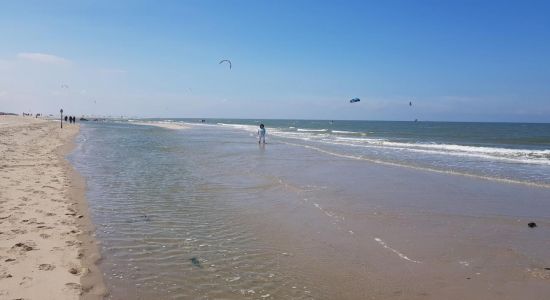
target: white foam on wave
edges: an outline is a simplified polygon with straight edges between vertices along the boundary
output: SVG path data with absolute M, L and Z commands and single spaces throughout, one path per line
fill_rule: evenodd
M 376 159 L 360 156 L 338 153 L 330 151 L 313 146 L 309 145 L 299 144 L 288 142 L 282 142 L 282 143 L 295 146 L 306 148 L 337 157 L 348 159 L 359 160 L 385 165 L 409 168 L 418 170 L 427 171 L 445 174 L 457 175 L 474 178 L 509 183 L 526 185 L 539 187 L 550 188 L 550 184 L 530 182 L 518 180 L 504 178 L 494 177 L 489 177 L 480 175 L 461 172 L 450 170 L 442 170 L 433 168 L 416 166 L 410 165 L 403 163 L 393 162 Z
M 343 134 L 363 134 L 360 132 L 348 131 L 338 130 L 331 130 L 332 133 Z
M 215 124 L 217 125 L 231 128 L 244 130 L 250 132 L 257 132 L 258 128 L 258 126 L 254 125 L 235 124 L 220 123 Z
M 491 160 L 498 160 L 516 163 L 534 164 L 543 165 L 550 165 L 550 149 L 541 150 L 527 149 L 518 149 L 480 146 L 470 146 L 454 144 L 420 143 L 413 143 L 389 141 L 383 138 L 370 138 L 365 136 L 357 137 L 343 135 L 359 134 L 363 135 L 364 133 L 349 131 L 343 131 L 333 130 L 329 133 L 327 129 L 314 129 L 300 128 L 290 131 L 279 128 L 270 128 L 269 133 L 274 136 L 296 139 L 307 141 L 315 141 L 328 144 L 332 144 L 344 146 L 390 149 L 395 150 L 400 150 L 430 154 L 468 157 Z M 253 125 L 233 124 L 217 123 L 217 125 L 244 130 L 253 133 L 257 133 L 257 126 Z
M 345 138 L 337 137 L 333 140 L 326 140 L 320 141 L 326 143 L 351 146 L 374 147 L 386 148 L 398 150 L 405 150 L 433 154 L 460 156 L 464 156 L 494 160 L 495 159 L 522 163 L 550 165 L 550 150 L 513 149 L 509 148 L 486 147 L 476 146 L 468 146 L 452 144 L 438 144 L 410 143 L 392 142 L 382 139 L 350 138 Z
M 326 132 L 329 130 L 327 129 L 306 129 L 298 128 L 297 131 L 300 132 Z
M 376 237 L 375 236 L 374 240 L 379 243 L 382 247 L 391 251 L 396 254 L 401 258 L 408 261 L 416 263 L 420 263 L 422 262 L 411 259 L 407 256 L 393 248 L 387 245 L 388 244 L 381 239 Z
M 159 127 L 167 129 L 186 129 L 190 127 L 188 126 L 187 126 L 181 122 L 175 122 L 170 120 L 166 120 L 164 121 L 137 121 L 131 122 L 132 124 L 137 125 L 152 126 Z
M 355 137 L 337 136 L 329 134 L 309 134 L 306 132 L 295 132 L 273 131 L 273 135 L 288 138 L 292 138 L 304 140 L 313 140 L 324 143 L 348 146 L 373 148 L 373 147 L 420 152 L 431 154 L 448 155 L 479 158 L 493 160 L 500 160 L 518 163 L 523 163 L 545 165 L 550 165 L 550 149 L 543 150 L 525 149 L 500 148 L 496 147 L 472 146 L 453 144 L 440 144 L 395 142 L 380 138 Z

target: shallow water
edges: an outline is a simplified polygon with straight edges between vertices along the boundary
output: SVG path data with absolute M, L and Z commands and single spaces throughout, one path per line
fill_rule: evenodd
M 219 157 L 213 147 L 225 147 L 228 141 L 214 141 L 208 136 L 188 134 L 182 136 L 172 131 L 153 127 L 111 124 L 96 126 L 83 126 L 78 148 L 72 158 L 79 171 L 86 177 L 94 222 L 97 226 L 97 238 L 101 241 L 104 260 L 102 267 L 112 292 L 111 299 L 128 298 L 149 299 L 157 296 L 190 299 L 209 299 L 214 298 L 239 299 L 245 296 L 256 297 L 309 298 L 313 292 L 307 290 L 299 277 L 280 270 L 279 260 L 286 255 L 261 243 L 248 227 L 239 220 L 240 211 L 247 203 L 256 201 L 257 194 L 267 192 L 272 183 L 242 175 L 228 178 L 232 163 L 236 165 L 243 163 L 234 155 L 242 150 L 237 146 L 223 154 L 230 164 L 218 169 Z
M 299 143 L 312 147 L 316 147 L 331 153 L 360 159 L 462 174 L 550 187 L 550 124 L 518 123 L 466 123 L 444 122 L 391 122 L 387 121 L 269 120 L 210 119 L 198 125 L 223 127 L 237 129 L 254 134 L 260 121 L 267 125 L 268 135 L 291 143 Z M 168 122 L 198 124 L 196 119 L 150 119 L 154 122 Z
M 257 144 L 252 132 L 230 126 L 211 126 L 195 125 L 188 129 L 172 130 L 150 126 L 111 123 L 95 124 L 82 125 L 76 149 L 70 159 L 87 180 L 87 196 L 104 259 L 101 264 L 113 299 L 325 299 L 344 298 L 423 299 L 429 291 L 436 298 L 448 298 L 445 289 L 468 272 L 487 274 L 510 274 L 505 278 L 492 276 L 479 281 L 502 286 L 521 279 L 527 269 L 550 263 L 547 252 L 549 237 L 545 231 L 524 232 L 523 219 L 536 219 L 541 226 L 550 226 L 549 189 L 400 167 L 396 165 L 373 164 L 342 151 L 274 135 L 265 147 Z M 480 287 L 461 292 L 486 299 L 498 299 L 498 294 L 491 294 Z M 503 248 L 507 255 L 495 259 Z M 501 266 L 508 266 L 512 271 L 502 272 Z

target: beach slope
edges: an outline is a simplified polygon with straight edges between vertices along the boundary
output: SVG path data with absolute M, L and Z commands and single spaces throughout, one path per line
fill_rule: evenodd
M 72 149 L 72 141 L 79 130 L 79 126 L 66 124 L 62 130 L 58 122 L 13 116 L 0 116 L 0 299 L 76 299 L 80 298 L 100 299 L 104 293 L 100 275 L 94 262 L 98 260 L 97 248 L 91 236 L 91 225 L 85 210 L 84 187 L 82 180 L 63 157 Z

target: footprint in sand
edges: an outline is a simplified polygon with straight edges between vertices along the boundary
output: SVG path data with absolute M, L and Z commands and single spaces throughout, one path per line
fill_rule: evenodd
M 36 227 L 39 229 L 53 229 L 53 227 L 44 225 L 40 225 Z
M 31 282 L 33 278 L 31 277 L 24 276 L 22 280 L 19 284 L 21 286 L 25 287 L 29 287 L 31 284 Z
M 36 246 L 33 242 L 29 242 L 25 243 L 19 242 L 20 243 L 16 243 L 11 249 L 25 252 L 36 250 Z
M 39 270 L 46 271 L 50 271 L 56 268 L 54 267 L 56 266 L 49 264 L 40 264 L 38 267 Z
M 70 291 L 74 291 L 78 293 L 79 295 L 82 294 L 82 286 L 78 283 L 66 283 L 65 286 L 66 287 L 65 289 Z
M 65 242 L 67 246 L 70 246 L 79 245 L 82 243 L 79 241 L 67 241 Z
M 62 233 L 62 235 L 65 235 L 78 234 L 81 232 L 76 230 L 70 230 L 72 231 Z

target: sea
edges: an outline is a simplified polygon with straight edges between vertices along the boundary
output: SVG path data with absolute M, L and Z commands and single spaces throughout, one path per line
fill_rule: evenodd
M 414 264 L 429 259 L 420 255 L 411 255 L 402 249 L 416 249 L 408 244 L 395 246 L 398 234 L 386 229 L 373 229 L 387 221 L 374 222 L 368 230 L 359 212 L 378 218 L 382 215 L 431 214 L 435 218 L 450 215 L 472 218 L 500 217 L 510 222 L 527 217 L 550 219 L 546 197 L 550 194 L 550 124 L 518 123 L 477 123 L 305 120 L 205 119 L 165 118 L 112 120 L 82 123 L 75 150 L 68 158 L 87 181 L 87 198 L 103 258 L 100 265 L 110 291 L 108 299 L 332 299 L 336 294 L 357 299 L 361 294 L 351 277 L 363 278 L 352 272 L 360 259 L 359 251 L 374 251 L 403 263 Z M 313 237 L 317 235 L 361 239 L 360 246 L 343 247 L 342 257 L 333 257 L 340 252 L 332 241 Z M 517 252 L 542 260 L 550 259 L 543 251 L 526 250 L 518 243 Z M 260 123 L 265 125 L 267 133 L 266 144 L 258 144 L 257 131 Z M 437 200 L 449 194 L 449 201 Z M 340 277 L 348 279 L 334 285 Z M 407 198 L 406 202 L 393 200 Z
M 304 120 L 283 120 L 207 119 L 203 124 L 202 119 L 149 119 L 150 122 L 187 123 L 245 131 L 250 135 L 256 135 L 259 123 L 265 124 L 273 141 L 291 144 L 299 144 L 305 147 L 315 148 L 328 154 L 347 157 L 351 159 L 370 161 L 474 176 L 483 178 L 546 186 L 550 186 L 550 123 L 475 123 L 453 122 L 362 121 Z

